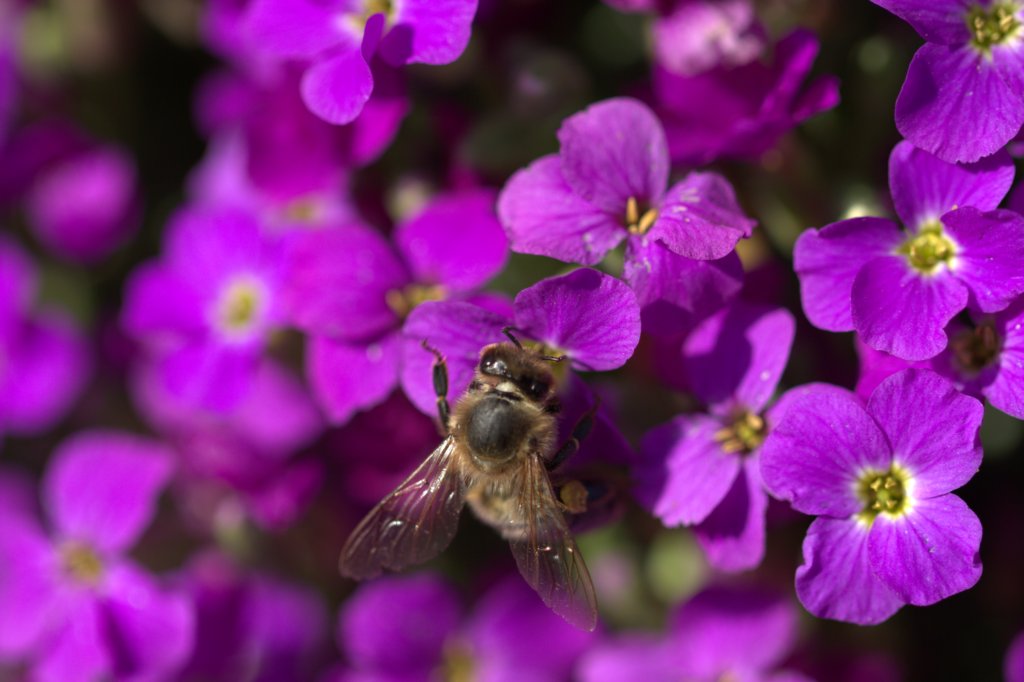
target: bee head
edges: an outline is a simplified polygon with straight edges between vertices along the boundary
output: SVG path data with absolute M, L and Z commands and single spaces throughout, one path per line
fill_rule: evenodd
M 481 379 L 495 386 L 510 381 L 528 400 L 539 402 L 548 398 L 554 384 L 554 379 L 544 360 L 535 353 L 520 346 L 509 343 L 500 343 L 487 346 L 482 350 L 478 368 Z

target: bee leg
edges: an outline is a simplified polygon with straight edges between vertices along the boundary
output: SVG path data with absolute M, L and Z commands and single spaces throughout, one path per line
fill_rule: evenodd
M 443 433 L 446 436 L 449 432 L 450 407 L 447 399 L 448 389 L 448 371 L 445 359 L 441 352 L 432 346 L 424 339 L 422 343 L 423 348 L 436 356 L 432 367 L 433 377 L 433 385 L 436 396 L 438 415 Z
M 569 438 L 546 464 L 546 468 L 550 471 L 557 469 L 562 463 L 579 450 L 581 442 L 591 431 L 596 413 L 601 403 L 600 398 L 595 396 L 595 401 L 591 408 L 581 416 L 575 425 Z

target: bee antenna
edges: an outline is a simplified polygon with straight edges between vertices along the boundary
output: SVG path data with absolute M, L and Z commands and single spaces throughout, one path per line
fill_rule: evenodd
M 524 349 L 523 348 L 520 342 L 512 333 L 515 328 L 511 326 L 507 326 L 502 329 L 502 333 L 509 338 L 512 343 L 520 350 Z

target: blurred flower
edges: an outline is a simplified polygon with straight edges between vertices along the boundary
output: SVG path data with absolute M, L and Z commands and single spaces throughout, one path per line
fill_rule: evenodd
M 171 456 L 160 444 L 118 431 L 93 431 L 78 434 L 60 445 L 51 462 L 43 482 L 43 501 L 52 530 L 46 533 L 35 518 L 13 513 L 0 516 L 0 657 L 30 660 L 34 680 L 61 682 L 74 679 L 167 679 L 184 663 L 193 646 L 194 615 L 189 599 L 181 593 L 161 587 L 150 574 L 125 555 L 151 521 L 157 497 L 171 473 Z
M 416 63 L 448 64 L 460 56 L 469 40 L 471 24 L 476 10 L 477 0 L 333 0 L 323 3 L 306 0 L 252 0 L 245 17 L 250 38 L 255 49 L 282 59 L 301 59 L 310 62 L 300 82 L 302 97 L 309 109 L 326 121 L 337 124 L 349 123 L 358 117 L 374 88 L 374 79 L 368 63 L 375 54 L 388 64 L 395 67 Z
M 4 235 L 0 235 L 0 439 L 6 433 L 26 435 L 39 433 L 51 427 L 65 414 L 81 392 L 91 371 L 92 364 L 87 341 L 66 315 L 53 310 L 33 311 L 37 285 L 34 265 L 20 247 Z
M 542 157 L 510 178 L 499 199 L 499 212 L 513 251 L 547 256 L 568 262 L 594 265 L 623 240 L 627 240 L 624 277 L 635 290 L 647 317 L 660 331 L 675 331 L 679 321 L 704 316 L 720 306 L 739 289 L 743 271 L 733 250 L 738 240 L 750 236 L 755 223 L 742 213 L 729 182 L 715 173 L 694 173 L 668 188 L 669 164 L 664 130 L 655 115 L 638 100 L 620 98 L 603 101 L 565 120 L 558 134 L 561 145 L 560 153 Z M 707 264 L 694 264 L 691 259 L 715 261 Z
M 1024 218 L 1008 210 L 995 210 L 1013 182 L 1013 162 L 1003 153 L 966 167 L 947 163 L 902 141 L 895 147 L 890 158 L 890 187 L 897 214 L 906 227 L 904 232 L 891 220 L 879 218 L 854 218 L 804 232 L 796 242 L 793 264 L 801 282 L 801 297 L 807 318 L 817 327 L 831 331 L 856 331 L 869 346 L 907 360 L 923 360 L 937 355 L 948 344 L 944 326 L 965 307 L 984 313 L 999 312 L 1024 291 Z
M 397 386 L 401 370 L 400 329 L 406 317 L 425 301 L 467 296 L 494 276 L 507 260 L 507 242 L 493 211 L 493 194 L 486 190 L 472 190 L 437 197 L 418 214 L 396 227 L 392 245 L 376 231 L 358 224 L 295 235 L 288 243 L 288 265 L 285 292 L 286 302 L 293 324 L 310 334 L 307 356 L 307 376 L 319 403 L 334 423 L 344 423 L 354 412 L 381 402 Z
M 126 285 L 122 323 L 128 333 L 147 347 L 161 363 L 161 374 L 167 388 L 182 400 L 207 409 L 229 411 L 246 397 L 261 360 L 269 332 L 283 321 L 278 289 L 280 282 L 280 248 L 261 234 L 260 226 L 252 216 L 233 210 L 183 209 L 172 219 L 165 233 L 163 259 L 138 266 Z
M 804 563 L 796 573 L 797 595 L 813 615 L 862 624 L 883 622 L 905 604 L 929 605 L 969 588 L 982 576 L 979 551 L 982 529 L 977 516 L 951 491 L 967 483 L 979 469 L 982 453 L 978 434 L 983 412 L 980 402 L 958 393 L 950 383 L 931 371 L 910 369 L 895 374 L 878 385 L 866 405 L 844 389 L 822 384 L 806 387 L 790 403 L 778 426 L 768 435 L 762 451 L 762 477 L 769 492 L 806 514 L 817 515 L 804 541 Z
M 775 670 L 791 651 L 797 632 L 797 615 L 791 604 L 779 596 L 753 588 L 710 587 L 695 596 L 675 612 L 665 635 L 627 635 L 596 646 L 583 657 L 578 669 L 580 682 L 670 682 L 681 679 L 697 682 L 717 682 L 723 680 L 741 680 L 745 682 L 809 682 L 807 677 L 794 672 Z
M 641 448 L 642 460 L 634 472 L 636 498 L 667 525 L 691 525 L 712 566 L 727 571 L 754 569 L 762 560 L 765 547 L 765 516 L 768 500 L 761 482 L 759 469 L 761 444 L 781 417 L 785 399 L 773 407 L 767 407 L 787 363 L 796 324 L 789 311 L 737 302 L 701 323 L 687 339 L 682 349 L 684 366 L 694 393 L 707 407 L 707 413 L 684 414 L 646 434 Z
M 798 29 L 776 43 L 770 64 L 760 60 L 740 66 L 722 66 L 692 76 L 680 75 L 657 65 L 654 72 L 655 109 L 665 125 L 669 154 L 674 162 L 694 166 L 703 165 L 722 158 L 746 160 L 756 159 L 775 146 L 782 135 L 811 116 L 834 107 L 839 99 L 837 78 L 825 75 L 805 84 L 819 49 L 819 42 L 811 32 Z
M 1024 682 L 1024 633 L 1020 633 L 1012 642 L 1007 651 L 1004 666 L 1004 674 L 1006 682 Z
M 196 645 L 190 659 L 178 678 L 185 681 L 234 680 L 249 682 L 288 682 L 310 679 L 327 640 L 328 618 L 319 596 L 314 592 L 267 575 L 245 572 L 219 553 L 207 552 L 193 558 L 178 582 L 189 593 L 195 605 L 196 617 Z
M 972 162 L 997 152 L 1018 133 L 1024 121 L 1024 5 L 1016 0 L 989 0 L 971 3 L 960 0 L 871 0 L 910 24 L 926 42 L 913 57 L 895 106 L 895 120 L 900 133 L 916 146 L 948 162 Z
M 597 635 L 573 627 L 549 610 L 518 577 L 502 580 L 487 591 L 477 602 L 473 613 L 463 617 L 457 594 L 449 584 L 427 573 L 412 576 L 383 578 L 360 587 L 339 613 L 338 644 L 348 657 L 349 668 L 339 670 L 328 678 L 332 682 L 418 682 L 438 676 L 454 680 L 471 679 L 477 682 L 558 682 L 568 678 L 575 662 Z

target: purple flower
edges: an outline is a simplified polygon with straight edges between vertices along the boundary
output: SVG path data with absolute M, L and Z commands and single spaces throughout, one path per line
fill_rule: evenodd
M 1024 633 L 1020 633 L 1012 642 L 1007 651 L 1004 666 L 1004 675 L 1006 682 L 1024 682 Z
M 193 557 L 180 581 L 196 606 L 196 646 L 180 677 L 185 680 L 250 680 L 254 682 L 288 682 L 313 678 L 314 666 L 327 639 L 328 619 L 318 595 L 300 587 L 257 573 L 246 574 L 220 553 L 210 552 Z
M 39 241 L 57 256 L 77 262 L 92 263 L 100 260 L 123 243 L 138 226 L 139 204 L 136 194 L 137 175 L 134 164 L 124 151 L 110 147 L 97 147 L 49 166 L 35 181 L 27 198 L 26 210 L 31 228 Z
M 161 364 L 161 377 L 170 391 L 188 403 L 214 410 L 229 411 L 245 398 L 261 360 L 269 331 L 282 322 L 278 288 L 280 279 L 280 246 L 262 235 L 259 224 L 248 214 L 230 210 L 186 209 L 173 218 L 165 233 L 163 257 L 157 262 L 143 264 L 131 276 L 126 286 L 122 323 L 129 334 L 147 346 Z
M 768 407 L 788 359 L 795 329 L 794 318 L 785 309 L 761 307 L 739 302 L 700 323 L 683 344 L 683 363 L 696 397 L 707 406 L 707 413 L 684 414 L 646 434 L 641 449 L 642 459 L 634 474 L 636 499 L 668 526 L 691 525 L 712 566 L 729 572 L 756 567 L 763 559 L 765 544 L 765 516 L 768 500 L 761 483 L 759 468 L 761 444 L 781 416 L 777 407 Z
M 425 340 L 445 355 L 449 373 L 449 396 L 453 399 L 463 394 L 468 388 L 482 348 L 488 344 L 507 340 L 502 333 L 503 327 L 512 326 L 521 342 L 536 344 L 552 355 L 566 355 L 565 365 L 581 371 L 607 371 L 622 366 L 633 353 L 640 337 L 640 318 L 635 296 L 622 281 L 586 267 L 562 276 L 545 279 L 519 293 L 514 300 L 512 314 L 506 315 L 465 302 L 451 301 L 425 303 L 412 312 L 403 329 L 402 358 L 402 386 L 413 403 L 427 414 L 436 414 L 436 397 L 432 384 L 433 355 L 422 348 L 421 343 Z
M 810 385 L 792 400 L 784 416 L 762 446 L 762 476 L 768 490 L 803 513 L 816 515 L 803 544 L 804 562 L 795 575 L 799 600 L 816 616 L 868 625 L 884 621 L 905 604 L 929 605 L 974 586 L 981 574 L 979 551 L 982 529 L 978 518 L 959 497 L 950 493 L 971 479 L 981 463 L 982 452 L 978 435 L 983 411 L 980 402 L 959 393 L 949 382 L 930 371 L 909 369 L 889 377 L 876 388 L 866 405 L 847 391 L 828 385 Z
M 1008 210 L 995 210 L 1012 183 L 1014 171 L 1010 158 L 1003 153 L 966 167 L 946 163 L 904 141 L 895 147 L 890 158 L 889 177 L 896 212 L 906 228 L 902 230 L 891 220 L 871 217 L 846 220 L 803 233 L 796 243 L 793 265 L 800 278 L 803 307 L 813 325 L 831 331 L 857 331 L 867 345 L 907 360 L 923 360 L 934 356 L 947 346 L 946 324 L 965 307 L 984 313 L 999 312 L 1024 291 L 1024 218 Z
M 789 602 L 776 595 L 753 588 L 710 587 L 696 595 L 673 615 L 667 631 L 662 637 L 631 635 L 596 647 L 584 656 L 578 671 L 580 682 L 668 682 L 681 679 L 703 682 L 733 679 L 749 682 L 773 682 L 808 680 L 804 676 L 788 671 L 774 671 L 791 651 L 797 632 L 796 611 Z
M 540 255 L 590 265 L 600 262 L 607 252 L 626 239 L 624 278 L 633 286 L 647 317 L 666 331 L 671 331 L 670 317 L 682 310 L 696 319 L 713 311 L 738 290 L 743 271 L 733 250 L 738 240 L 749 236 L 755 223 L 742 213 L 729 182 L 715 173 L 694 173 L 669 188 L 669 165 L 664 130 L 655 115 L 638 100 L 620 98 L 603 101 L 565 120 L 559 131 L 560 153 L 542 157 L 510 178 L 499 199 L 499 214 L 514 251 Z M 691 259 L 714 262 L 694 263 Z
M 154 577 L 125 555 L 151 521 L 158 495 L 171 473 L 171 455 L 157 443 L 119 432 L 94 431 L 79 434 L 58 447 L 43 481 L 43 500 L 49 519 L 50 532 L 44 531 L 37 519 L 11 513 L 0 518 L 0 657 L 29 660 L 34 680 L 102 679 L 168 679 L 183 664 L 193 648 L 193 606 L 184 594 L 161 587 Z
M 493 211 L 493 194 L 485 190 L 474 190 L 438 197 L 420 213 L 396 227 L 393 246 L 375 230 L 357 225 L 299 234 L 289 241 L 285 297 L 292 323 L 310 334 L 306 361 L 308 378 L 318 401 L 333 422 L 342 424 L 355 412 L 381 402 L 397 386 L 401 367 L 400 329 L 408 314 L 424 301 L 467 296 L 500 271 L 507 257 L 507 242 Z
M 706 164 L 721 158 L 747 160 L 756 159 L 776 145 L 780 137 L 801 122 L 836 105 L 838 101 L 838 82 L 834 76 L 822 76 L 804 85 L 819 49 L 819 42 L 810 31 L 796 30 L 777 43 L 770 65 L 759 60 L 733 68 L 723 66 L 692 76 L 679 75 L 664 68 L 655 67 L 654 88 L 657 113 L 665 123 L 670 157 L 675 162 L 693 166 Z
M 282 59 L 299 59 L 309 63 L 301 82 L 302 97 L 309 109 L 328 122 L 342 124 L 355 120 L 375 87 L 369 63 L 375 54 L 388 64 L 395 67 L 416 63 L 439 65 L 452 62 L 463 52 L 470 36 L 470 28 L 477 4 L 476 0 L 331 0 L 323 3 L 311 0 L 253 0 L 247 12 L 248 31 L 254 48 Z
M 33 311 L 36 295 L 36 275 L 34 265 L 21 249 L 4 235 L 0 235 L 0 439 L 6 433 L 26 435 L 39 433 L 49 428 L 65 414 L 81 392 L 91 372 L 91 358 L 87 342 L 65 314 L 52 310 Z
M 916 146 L 948 162 L 972 162 L 997 152 L 1016 135 L 1024 121 L 1024 5 L 1015 0 L 871 0 L 911 24 L 926 42 L 913 57 L 896 103 L 895 120 L 900 133 Z

